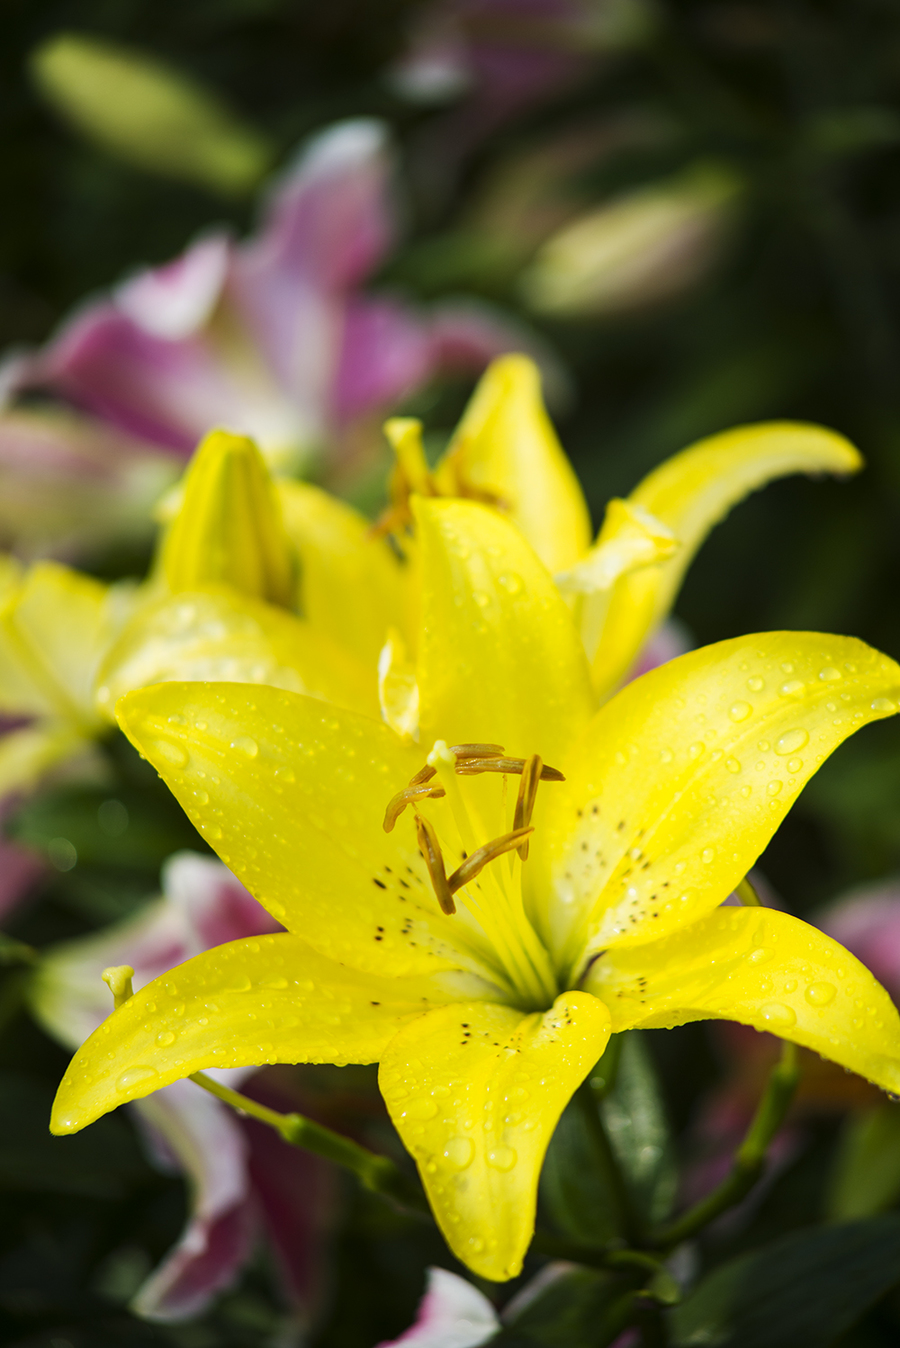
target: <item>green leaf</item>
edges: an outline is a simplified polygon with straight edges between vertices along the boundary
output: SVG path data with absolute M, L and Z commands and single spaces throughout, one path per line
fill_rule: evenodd
M 531 1348 L 540 1344 L 546 1348 L 606 1348 L 621 1332 L 631 1315 L 632 1299 L 622 1280 L 611 1274 L 578 1268 L 550 1277 L 544 1285 L 538 1285 L 496 1337 L 490 1340 L 492 1348 Z
M 836 1341 L 862 1314 L 900 1279 L 900 1214 L 890 1214 L 862 1221 L 802 1231 L 780 1239 L 753 1253 L 728 1262 L 704 1278 L 691 1296 L 669 1314 L 671 1348 L 793 1348 L 825 1348 Z
M 540 1204 L 554 1226 L 568 1237 L 602 1247 L 623 1234 L 623 1217 L 609 1160 L 598 1145 L 579 1096 L 570 1102 L 559 1121 L 546 1156 L 540 1180 Z
M 885 1103 L 861 1115 L 850 1117 L 844 1127 L 826 1199 L 826 1215 L 830 1220 L 845 1221 L 874 1215 L 891 1208 L 900 1196 L 900 1106 L 890 1103 Z
M 677 1173 L 669 1129 L 656 1071 L 644 1037 L 640 1031 L 631 1031 L 622 1036 L 621 1054 L 613 1085 L 602 1101 L 601 1112 L 611 1144 L 624 1174 L 634 1204 L 644 1223 L 653 1224 L 664 1220 L 670 1213 L 676 1195 Z
M 52 1087 L 20 1073 L 0 1070 L 0 1190 L 65 1193 L 84 1197 L 118 1199 L 150 1173 L 132 1132 L 121 1117 L 108 1116 L 93 1127 L 71 1138 L 55 1138 L 48 1132 L 48 1124 L 54 1091 Z

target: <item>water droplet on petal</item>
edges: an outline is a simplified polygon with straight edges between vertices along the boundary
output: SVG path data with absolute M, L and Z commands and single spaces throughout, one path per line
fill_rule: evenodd
M 443 1150 L 443 1155 L 447 1162 L 455 1169 L 462 1170 L 470 1165 L 474 1156 L 474 1145 L 471 1139 L 463 1136 L 456 1136 L 449 1140 Z
M 774 796 L 781 792 L 783 785 L 783 781 L 776 779 L 774 779 L 767 784 L 767 791 L 769 795 Z
M 258 755 L 259 749 L 258 743 L 252 737 L 246 736 L 236 738 L 231 744 L 230 747 L 243 753 L 249 757 L 254 758 Z
M 523 587 L 523 583 L 521 577 L 515 573 L 503 573 L 498 576 L 498 584 L 508 593 L 514 595 L 520 593 Z
M 781 756 L 785 756 L 795 753 L 808 743 L 809 737 L 808 732 L 801 726 L 787 731 L 779 737 L 775 744 L 775 753 Z
M 411 1102 L 405 1111 L 408 1117 L 416 1120 L 425 1121 L 434 1117 L 438 1112 L 437 1103 L 429 1097 L 419 1097 Z
M 174 1043 L 176 1037 L 174 1033 L 170 1031 L 164 1031 L 157 1035 L 156 1042 L 159 1047 L 166 1047 Z
M 796 758 L 791 758 L 786 765 L 789 772 L 795 774 L 800 772 L 803 767 L 803 760 Z
M 692 759 L 697 759 L 704 751 L 705 745 L 701 742 L 695 742 L 690 745 L 688 751 L 689 757 Z
M 157 740 L 156 746 L 157 753 L 164 761 L 176 767 L 185 767 L 189 760 L 189 753 L 182 745 L 164 740 Z
M 871 704 L 871 710 L 889 714 L 897 711 L 897 703 L 889 698 L 883 697 L 878 697 L 873 700 Z
M 735 757 L 730 757 L 726 759 L 725 765 L 728 771 L 736 775 L 741 769 L 741 764 Z
M 513 1148 L 505 1146 L 498 1146 L 489 1151 L 486 1156 L 487 1164 L 500 1172 L 508 1172 L 517 1164 L 517 1153 Z
M 659 754 L 659 758 L 662 763 L 667 764 L 672 762 L 674 757 L 672 750 L 668 748 L 663 748 Z
M 747 701 L 736 701 L 729 709 L 729 716 L 733 721 L 738 722 L 745 720 L 752 714 L 752 706 Z M 748 683 L 752 684 L 754 680 L 749 680 Z
M 812 1006 L 824 1006 L 829 1004 L 836 995 L 837 989 L 833 984 L 826 982 L 817 982 L 809 985 L 805 992 L 806 999 Z
M 761 1016 L 764 1021 L 775 1029 L 784 1029 L 792 1027 L 796 1022 L 796 1013 L 792 1008 L 781 1003 L 768 1003 L 761 1008 Z
M 116 1080 L 116 1090 L 124 1093 L 141 1084 L 146 1083 L 158 1078 L 159 1074 L 155 1068 L 147 1065 L 136 1065 L 122 1072 Z
M 715 857 L 715 850 L 711 848 L 705 848 L 701 855 L 701 859 L 704 864 L 711 864 Z
M 784 696 L 796 696 L 803 692 L 805 685 L 801 680 L 794 679 L 784 683 L 779 690 L 780 694 Z
M 839 670 L 832 666 L 828 666 L 820 670 L 818 675 L 819 679 L 825 682 L 832 682 L 840 680 L 842 676 Z
M 753 676 L 747 679 L 747 686 L 751 691 L 758 692 L 762 690 L 765 686 L 763 678 L 759 676 Z

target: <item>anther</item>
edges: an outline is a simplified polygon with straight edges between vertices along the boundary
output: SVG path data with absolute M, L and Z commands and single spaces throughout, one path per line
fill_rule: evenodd
M 517 829 L 485 844 L 467 857 L 447 881 L 449 891 L 453 893 L 473 880 L 487 864 L 498 857 L 523 845 L 523 841 L 534 829 L 530 827 Z
M 530 759 L 495 757 L 490 758 L 474 758 L 458 763 L 456 771 L 460 775 L 475 775 L 485 772 L 490 772 L 514 775 L 523 773 Z M 566 777 L 558 770 L 542 763 L 539 779 L 543 781 L 564 781 Z
M 514 817 L 514 829 L 518 830 L 527 827 L 530 823 L 534 808 L 538 786 L 542 776 L 543 764 L 539 755 L 533 754 L 524 764 L 516 802 Z M 527 837 L 518 848 L 518 854 L 523 862 L 528 859 L 529 845 Z
M 448 915 L 455 915 L 456 907 L 447 878 L 441 851 L 435 830 L 429 821 L 418 815 L 415 820 L 418 842 L 439 904 L 443 912 Z
M 390 800 L 386 809 L 383 824 L 384 832 L 391 832 L 400 816 L 408 805 L 423 799 L 444 797 L 446 793 L 443 787 L 421 784 L 411 785 L 399 792 Z

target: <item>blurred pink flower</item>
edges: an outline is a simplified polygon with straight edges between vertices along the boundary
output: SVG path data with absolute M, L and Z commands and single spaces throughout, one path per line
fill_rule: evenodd
M 397 1339 L 379 1344 L 378 1348 L 448 1348 L 474 1348 L 489 1341 L 501 1328 L 500 1321 L 490 1301 L 466 1279 L 441 1268 L 429 1268 L 426 1292 L 419 1305 L 416 1322 Z
M 815 925 L 840 942 L 865 964 L 891 995 L 894 1001 L 900 1004 L 900 881 L 881 881 L 851 890 L 815 916 Z
M 326 1166 L 313 1157 L 287 1146 L 268 1128 L 249 1129 L 235 1113 L 188 1080 L 171 1085 L 131 1107 L 153 1157 L 162 1167 L 184 1173 L 191 1188 L 191 1211 L 180 1239 L 135 1295 L 131 1308 L 147 1318 L 169 1321 L 197 1315 L 216 1293 L 232 1283 L 247 1257 L 261 1221 L 279 1256 L 290 1297 L 308 1303 L 317 1285 L 317 1254 L 330 1203 L 331 1180 Z M 133 967 L 135 989 L 211 946 L 281 928 L 220 862 L 187 852 L 172 857 L 163 870 L 163 896 L 130 920 L 51 950 L 37 969 L 30 997 L 32 1008 L 44 1027 L 65 1045 L 77 1047 L 110 1014 L 111 998 L 99 975 L 106 966 L 127 963 Z M 215 1077 L 235 1087 L 256 1069 L 212 1072 Z
M 375 120 L 362 119 L 340 123 L 315 137 L 269 191 L 258 231 L 239 244 L 223 229 L 205 233 L 172 263 L 134 275 L 107 296 L 86 303 L 41 350 L 11 357 L 0 380 L 8 395 L 34 388 L 62 397 L 97 423 L 174 455 L 187 456 L 210 428 L 219 425 L 254 436 L 274 466 L 296 470 L 318 452 L 339 460 L 343 447 L 359 443 L 353 425 L 372 423 L 440 372 L 456 369 L 479 371 L 493 356 L 521 345 L 521 335 L 486 308 L 459 303 L 417 310 L 397 296 L 364 294 L 360 287 L 385 259 L 397 236 L 397 214 L 392 196 L 393 160 L 385 127 Z M 10 430 L 0 420 L 0 466 Z

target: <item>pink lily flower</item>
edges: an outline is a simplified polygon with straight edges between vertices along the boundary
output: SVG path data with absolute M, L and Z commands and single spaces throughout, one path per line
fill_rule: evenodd
M 189 1217 L 179 1240 L 134 1296 L 131 1309 L 146 1318 L 172 1322 L 200 1313 L 215 1295 L 233 1282 L 249 1254 L 260 1224 L 264 1225 L 282 1264 L 286 1289 L 293 1300 L 309 1302 L 317 1282 L 316 1252 L 330 1200 L 330 1177 L 321 1161 L 286 1145 L 268 1129 L 251 1130 L 229 1108 L 191 1082 L 183 1080 L 136 1104 L 133 1111 L 150 1153 L 163 1168 L 184 1173 L 192 1189 Z M 106 966 L 127 963 L 133 967 L 135 989 L 211 946 L 281 928 L 220 862 L 185 851 L 171 858 L 163 870 L 163 895 L 131 919 L 93 935 L 67 943 L 48 953 L 37 971 L 30 996 L 33 1012 L 50 1034 L 69 1047 L 76 1048 L 111 1011 L 111 995 L 99 976 Z M 234 1087 L 252 1073 L 252 1069 L 212 1073 Z
M 900 881 L 888 882 L 880 881 L 854 889 L 841 897 L 818 914 L 815 924 L 841 942 L 881 980 L 895 1002 L 900 1006 Z
M 294 470 L 324 450 L 334 461 L 359 444 L 361 427 L 371 435 L 385 413 L 442 371 L 479 370 L 495 355 L 521 346 L 522 334 L 481 306 L 459 302 L 417 310 L 394 295 L 363 293 L 362 284 L 385 259 L 397 235 L 397 215 L 392 195 L 393 159 L 384 125 L 368 118 L 341 123 L 314 137 L 273 186 L 264 204 L 260 229 L 241 243 L 221 228 L 202 235 L 174 262 L 136 274 L 106 296 L 83 305 L 41 351 L 11 358 L 0 381 L 10 394 L 35 387 L 60 396 L 102 425 L 176 456 L 187 456 L 207 431 L 218 424 L 254 436 L 274 466 Z M 0 421 L 0 464 L 5 431 Z
M 514 1323 L 517 1316 L 551 1284 L 575 1267 L 564 1262 L 554 1262 L 547 1265 L 509 1301 L 502 1314 L 498 1314 L 490 1300 L 466 1279 L 439 1267 L 429 1268 L 426 1290 L 418 1308 L 416 1320 L 399 1338 L 379 1344 L 376 1348 L 477 1348 L 493 1339 L 507 1323 Z M 637 1337 L 636 1331 L 627 1330 L 616 1339 L 610 1348 L 635 1348 Z

